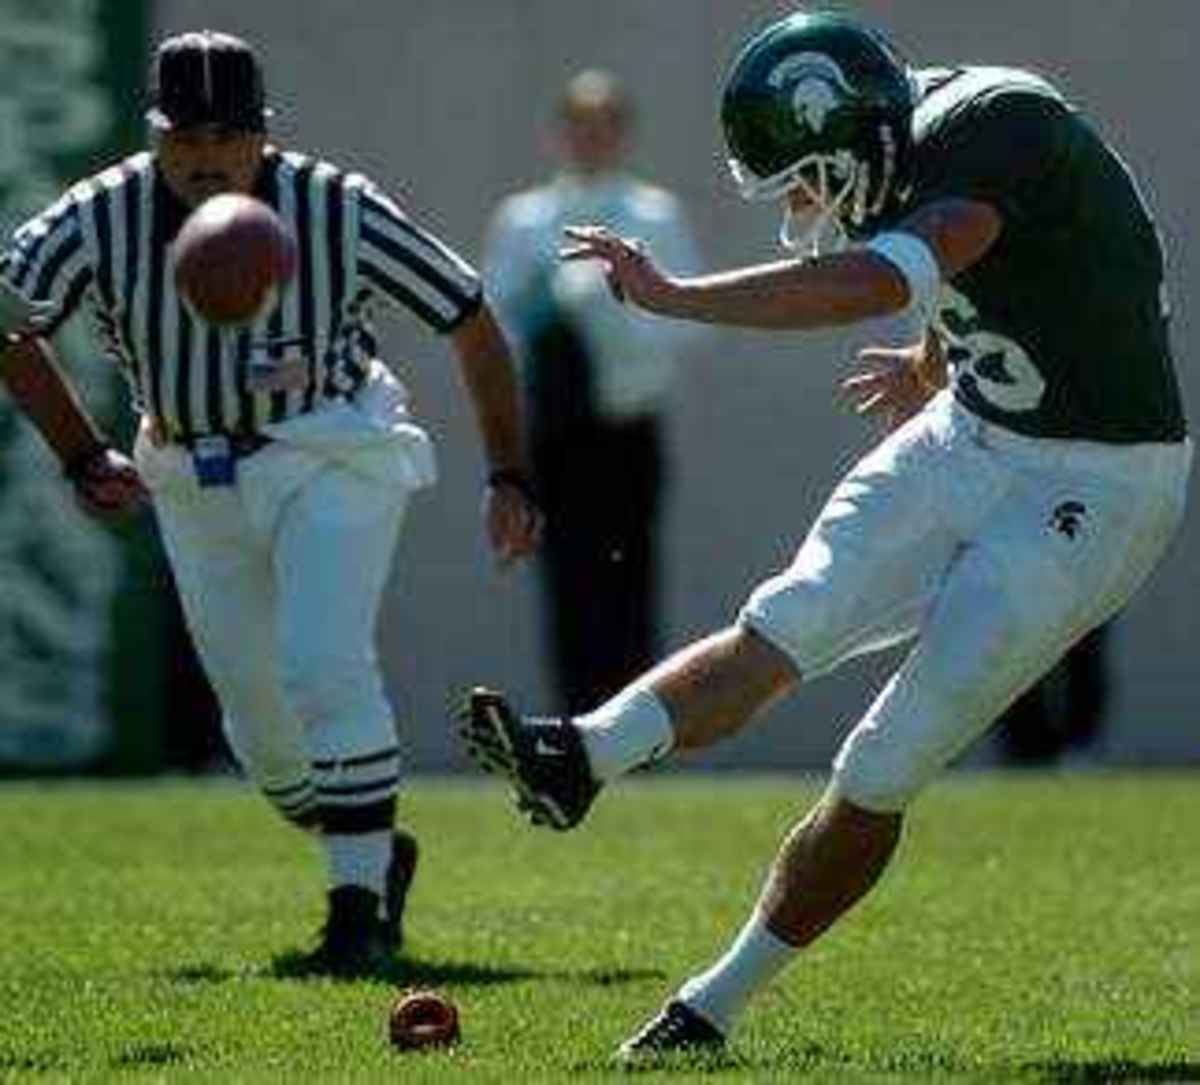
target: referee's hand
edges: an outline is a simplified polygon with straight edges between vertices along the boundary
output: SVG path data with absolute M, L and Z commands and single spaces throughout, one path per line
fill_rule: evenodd
M 516 560 L 534 553 L 541 542 L 544 519 L 542 513 L 525 487 L 502 482 L 489 483 L 485 491 L 483 513 L 488 540 L 502 567 L 507 567 Z
M 125 520 L 140 510 L 148 502 L 148 493 L 132 461 L 122 453 L 112 448 L 101 447 L 68 468 L 67 476 L 73 487 L 77 503 L 90 516 L 110 523 Z

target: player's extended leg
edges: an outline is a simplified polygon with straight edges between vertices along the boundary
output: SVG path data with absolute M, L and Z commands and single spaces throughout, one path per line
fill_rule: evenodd
M 569 829 L 583 818 L 603 783 L 674 750 L 704 748 L 735 732 L 795 685 L 799 677 L 787 656 L 748 628 L 734 625 L 678 651 L 593 713 L 573 719 L 520 719 L 500 692 L 477 688 L 469 696 L 462 712 L 463 734 L 470 752 L 485 768 L 498 770 L 510 778 L 522 806 L 536 823 Z
M 943 454 L 916 423 L 871 455 L 835 491 L 790 569 L 759 587 L 739 623 L 682 649 L 594 711 L 572 720 L 521 718 L 501 694 L 480 688 L 469 696 L 461 717 L 468 751 L 486 768 L 506 774 L 532 820 L 568 830 L 582 819 L 604 782 L 675 749 L 701 748 L 737 731 L 806 676 L 826 671 L 847 655 L 908 634 L 954 544 L 931 507 L 936 488 L 930 485 L 923 468 Z

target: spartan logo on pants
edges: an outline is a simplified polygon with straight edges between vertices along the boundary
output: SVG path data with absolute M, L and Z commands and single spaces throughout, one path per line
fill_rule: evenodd
M 1065 500 L 1056 505 L 1049 519 L 1049 526 L 1055 531 L 1073 541 L 1082 529 L 1084 520 L 1088 511 L 1085 505 L 1077 500 Z

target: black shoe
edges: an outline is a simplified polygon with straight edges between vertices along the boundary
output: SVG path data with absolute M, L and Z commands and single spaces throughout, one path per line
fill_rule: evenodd
M 722 1053 L 726 1038 L 717 1028 L 680 1000 L 673 999 L 652 1019 L 619 1047 L 617 1054 L 618 1062 L 629 1063 L 651 1061 L 657 1057 L 675 1052 L 712 1055 Z
M 381 900 L 378 894 L 360 886 L 346 885 L 331 890 L 328 895 L 328 918 L 321 932 L 319 945 L 305 960 L 305 971 L 345 977 L 367 975 L 378 972 L 388 963 L 391 953 L 385 923 L 380 917 Z
M 472 689 L 459 713 L 462 734 L 472 757 L 487 771 L 497 770 L 507 776 L 517 795 L 517 806 L 536 824 L 547 824 L 558 830 L 569 830 L 583 819 L 602 786 L 591 774 L 580 733 L 568 719 L 522 718 L 513 711 L 502 693 L 482 688 Z
M 391 949 L 396 952 L 402 947 L 404 939 L 403 918 L 407 895 L 415 875 L 419 851 L 416 838 L 410 833 L 402 829 L 396 829 L 393 834 L 391 859 L 387 870 L 383 925 L 385 936 Z

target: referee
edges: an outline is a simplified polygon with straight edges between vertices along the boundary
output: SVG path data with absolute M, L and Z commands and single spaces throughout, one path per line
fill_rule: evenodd
M 470 264 L 417 224 L 368 178 L 268 143 L 261 63 L 246 41 L 203 30 L 167 38 L 155 53 L 152 147 L 74 185 L 55 203 L 18 229 L 0 260 L 1 375 L 16 403 L 46 437 L 84 508 L 100 517 L 125 515 L 150 497 L 198 652 L 221 703 L 227 740 L 249 775 L 283 817 L 320 835 L 329 861 L 328 922 L 308 963 L 316 970 L 352 975 L 377 968 L 400 943 L 402 908 L 416 862 L 416 841 L 394 825 L 401 767 L 395 722 L 383 689 L 373 639 L 378 606 L 409 497 L 435 480 L 431 440 L 408 414 L 406 391 L 379 359 L 372 320 L 377 304 L 397 306 L 453 343 L 489 461 L 484 528 L 502 561 L 526 555 L 536 547 L 541 518 L 528 498 L 510 357 Z M 233 331 L 206 326 L 191 315 L 174 288 L 169 246 L 192 207 L 224 191 L 250 193 L 272 206 L 289 224 L 298 243 L 299 265 L 293 288 L 257 324 Z M 126 377 L 140 427 L 131 459 L 109 446 L 56 361 L 50 341 L 64 321 L 86 309 L 108 356 Z

